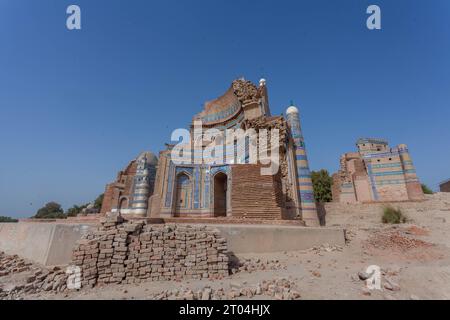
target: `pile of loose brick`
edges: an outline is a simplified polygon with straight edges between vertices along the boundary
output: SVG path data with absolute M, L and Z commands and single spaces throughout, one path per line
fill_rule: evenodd
M 12 273 L 18 273 L 26 271 L 30 269 L 31 263 L 23 259 L 16 255 L 7 255 L 3 252 L 0 252 L 0 276 L 5 276 Z
M 214 288 L 208 285 L 194 290 L 183 287 L 171 290 L 167 290 L 150 295 L 148 299 L 157 300 L 228 300 L 241 298 L 246 299 L 250 299 L 256 297 L 263 298 L 267 298 L 271 297 L 277 300 L 298 300 L 301 298 L 301 294 L 297 289 L 296 282 L 283 278 L 277 278 L 279 279 L 265 280 L 255 285 L 244 285 L 240 283 L 231 283 L 229 288 L 224 287 Z
M 81 268 L 82 276 L 81 283 L 83 287 L 114 283 L 139 283 L 143 281 L 149 281 L 193 279 L 200 279 L 204 278 L 219 279 L 229 275 L 229 271 L 226 239 L 222 237 L 218 230 L 205 226 L 173 225 L 149 225 L 144 222 L 124 221 L 122 217 L 111 214 L 101 220 L 101 226 L 94 232 L 86 235 L 79 242 L 73 253 L 73 264 Z
M 34 264 L 16 255 L 8 255 L 0 251 L 0 277 L 13 276 L 17 276 L 15 280 L 8 283 L 3 282 L 3 284 L 0 288 L 0 300 L 7 299 L 19 299 L 26 294 L 33 294 L 43 292 L 62 292 L 67 290 L 67 276 L 64 269 L 58 267 L 48 268 Z
M 395 250 L 403 252 L 414 249 L 430 248 L 433 247 L 433 244 L 426 242 L 422 240 L 413 238 L 406 234 L 405 234 L 398 230 L 393 229 L 391 230 L 384 230 L 373 234 L 371 238 L 367 242 L 366 240 L 365 248 L 371 248 Z
M 239 272 L 247 272 L 251 273 L 256 271 L 275 270 L 275 271 L 282 270 L 286 270 L 287 266 L 282 263 L 278 260 L 274 259 L 266 259 L 268 260 L 244 258 L 246 259 L 230 259 L 230 273 L 235 274 Z

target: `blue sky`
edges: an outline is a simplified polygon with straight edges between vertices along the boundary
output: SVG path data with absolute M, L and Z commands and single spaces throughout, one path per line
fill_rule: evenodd
M 30 216 L 47 201 L 56 200 L 65 207 L 93 200 L 127 163 L 144 149 L 158 153 L 170 139 L 173 129 L 187 126 L 193 115 L 200 111 L 203 103 L 222 94 L 234 79 L 243 76 L 255 82 L 262 76 L 267 78 L 272 114 L 282 114 L 292 99 L 300 106 L 303 128 L 312 169 L 326 168 L 333 173 L 338 167 L 340 153 L 353 151 L 356 138 L 365 136 L 387 138 L 392 145 L 408 144 L 420 178 L 435 189 L 440 181 L 450 177 L 450 0 L 421 1 L 341 0 L 318 1 L 230 0 L 157 1 L 73 0 L 0 0 L 0 215 L 23 217 Z M 82 9 L 82 31 L 66 30 L 66 7 L 77 3 Z M 371 4 L 380 5 L 382 12 L 382 31 L 369 31 L 366 27 L 366 8 Z

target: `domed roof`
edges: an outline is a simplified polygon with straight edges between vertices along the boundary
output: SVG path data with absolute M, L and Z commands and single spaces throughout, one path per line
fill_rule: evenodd
M 299 113 L 299 112 L 298 108 L 292 105 L 287 109 L 286 114 Z
M 233 117 L 241 111 L 241 104 L 238 98 L 234 93 L 233 85 L 231 86 L 224 95 L 218 98 L 211 101 L 206 102 L 204 106 L 204 110 L 200 113 L 195 116 L 193 120 L 201 120 L 205 124 L 215 124 L 224 122 Z
M 203 111 L 196 115 L 193 119 L 194 121 L 201 120 L 204 125 L 216 125 L 224 123 L 237 116 L 243 111 L 242 107 L 247 104 L 252 103 L 258 103 L 261 96 L 261 89 L 260 89 L 250 81 L 241 78 L 233 81 L 232 84 L 225 94 L 218 98 L 205 103 Z
M 146 152 L 142 152 L 138 157 L 137 160 L 141 160 L 145 158 L 146 163 L 150 165 L 157 165 L 158 163 L 158 158 L 152 153 L 148 151 L 144 151 Z

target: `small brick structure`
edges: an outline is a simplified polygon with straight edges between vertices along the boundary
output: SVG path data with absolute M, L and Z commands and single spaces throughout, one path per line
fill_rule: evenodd
M 440 192 L 450 192 L 450 179 L 445 181 L 441 183 L 440 184 Z
M 72 264 L 80 267 L 82 275 L 81 281 L 82 287 L 92 287 L 98 284 L 121 283 L 139 283 L 145 280 L 151 281 L 168 280 L 195 279 L 209 278 L 218 279 L 229 275 L 229 263 L 227 243 L 218 230 L 207 226 L 174 225 L 152 225 L 137 221 L 124 221 L 122 217 L 116 214 L 111 214 L 101 220 L 101 224 L 97 231 L 88 234 L 79 241 L 73 252 L 73 260 Z

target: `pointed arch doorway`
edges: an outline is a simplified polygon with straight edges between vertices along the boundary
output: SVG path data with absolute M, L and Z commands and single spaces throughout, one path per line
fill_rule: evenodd
M 119 206 L 118 210 L 119 214 L 125 213 L 129 206 L 129 202 L 127 197 L 122 197 L 119 201 Z
M 190 177 L 184 172 L 178 175 L 176 181 L 175 200 L 174 217 L 180 217 L 184 213 L 186 213 L 186 210 L 190 209 L 191 197 L 192 190 L 191 181 Z

